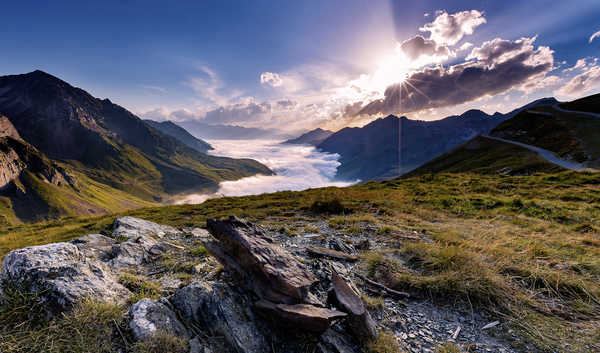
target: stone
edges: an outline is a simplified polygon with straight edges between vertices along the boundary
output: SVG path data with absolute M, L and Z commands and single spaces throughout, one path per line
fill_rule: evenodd
M 265 314 L 277 324 L 293 328 L 297 330 L 311 331 L 320 333 L 326 331 L 336 319 L 344 318 L 347 314 L 337 311 L 323 308 L 308 304 L 277 304 L 264 300 L 260 300 L 254 304 L 258 311 Z
M 329 242 L 329 247 L 330 249 L 342 252 L 349 254 L 351 254 L 355 253 L 354 247 L 350 244 L 348 244 L 336 237 L 337 238 L 332 238 Z
M 265 335 L 265 331 L 250 309 L 251 303 L 247 298 L 239 293 L 231 286 L 226 284 L 195 281 L 186 286 L 179 289 L 170 299 L 173 306 L 183 317 L 203 329 L 211 335 L 222 336 L 228 345 L 235 351 L 239 353 L 259 353 L 272 351 L 269 342 Z
M 0 279 L 3 285 L 10 285 L 25 291 L 41 293 L 41 299 L 49 317 L 53 316 L 70 309 L 78 302 L 85 298 L 95 299 L 115 303 L 123 303 L 132 293 L 120 284 L 117 277 L 104 263 L 92 258 L 86 258 L 83 252 L 73 243 L 63 242 L 30 247 L 12 251 L 3 259 Z
M 158 332 L 165 332 L 178 337 L 184 338 L 188 338 L 187 328 L 180 322 L 176 315 L 166 304 L 159 300 L 155 300 L 144 298 L 131 306 L 129 312 L 131 319 L 129 326 L 132 330 L 134 336 L 136 340 L 143 340 Z
M 182 232 L 173 227 L 162 225 L 141 219 L 128 216 L 117 218 L 114 223 L 112 236 L 117 239 L 122 238 L 128 239 L 135 238 L 142 236 L 151 237 L 162 238 L 166 236 L 175 236 L 181 234 Z
M 363 341 L 368 341 L 378 338 L 378 333 L 376 324 L 367 310 L 361 298 L 350 286 L 336 271 L 332 271 L 332 284 L 333 294 L 332 298 L 335 304 L 343 311 L 348 314 L 347 322 L 351 332 L 358 338 Z
M 317 353 L 355 353 L 357 352 L 347 337 L 332 329 L 329 329 L 320 336 L 320 341 L 317 345 Z
M 209 347 L 202 342 L 199 337 L 195 337 L 189 341 L 189 353 L 213 353 L 214 351 Z
M 207 227 L 213 236 L 218 239 L 218 243 L 207 243 L 207 248 L 227 268 L 236 272 L 244 278 L 246 283 L 262 298 L 275 302 L 294 303 L 306 302 L 310 287 L 317 282 L 316 277 L 285 249 L 273 243 L 272 239 L 268 237 L 260 227 L 232 216 L 226 221 L 220 221 L 213 219 L 207 220 Z
M 77 246 L 77 247 L 84 256 L 88 258 L 92 258 L 104 261 L 109 260 L 112 256 L 112 248 L 117 242 L 115 239 L 101 234 L 89 234 L 76 239 L 69 242 L 71 243 Z

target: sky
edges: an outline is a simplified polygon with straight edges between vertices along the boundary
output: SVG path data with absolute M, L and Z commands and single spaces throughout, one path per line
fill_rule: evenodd
M 554 96 L 564 101 L 600 91 L 600 3 L 596 0 L 577 0 L 566 2 L 533 0 L 525 1 L 387 1 L 338 0 L 320 1 L 162 1 L 147 0 L 95 1 L 24 1 L 6 1 L 2 6 L 3 21 L 0 33 L 0 75 L 24 73 L 40 69 L 59 77 L 101 98 L 108 98 L 144 118 L 175 121 L 198 119 L 211 124 L 229 124 L 253 127 L 273 127 L 293 131 L 322 127 L 332 129 L 360 125 L 387 114 L 404 115 L 412 119 L 434 120 L 475 108 L 489 112 L 506 112 L 540 97 Z

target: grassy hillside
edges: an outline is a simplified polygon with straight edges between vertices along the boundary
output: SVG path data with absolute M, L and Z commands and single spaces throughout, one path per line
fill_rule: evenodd
M 600 119 L 576 113 L 567 113 L 556 110 L 551 106 L 536 107 L 532 110 L 519 113 L 514 117 L 502 123 L 492 130 L 490 135 L 512 140 L 540 147 L 554 152 L 562 158 L 569 159 L 582 163 L 594 168 L 600 167 Z
M 557 172 L 564 171 L 563 168 L 548 162 L 536 153 L 522 147 L 479 136 L 470 141 L 410 172 L 405 176 L 414 176 L 429 173 L 463 173 L 467 172 L 489 174 L 530 175 L 537 172 Z
M 569 102 L 560 104 L 561 107 L 568 110 L 589 112 L 596 113 L 600 113 L 600 94 L 597 94 L 590 96 Z
M 242 197 L 212 199 L 201 205 L 185 205 L 139 209 L 125 213 L 174 226 L 203 226 L 207 218 L 234 214 L 258 222 L 272 230 L 294 236 L 306 229 L 315 230 L 314 224 L 325 224 L 327 231 L 368 234 L 374 241 L 387 243 L 387 249 L 365 255 L 361 262 L 372 278 L 394 288 L 441 303 L 463 302 L 472 304 L 477 310 L 486 310 L 501 318 L 522 340 L 513 342 L 517 348 L 526 342 L 534 343 L 542 350 L 557 352 L 586 352 L 599 350 L 600 284 L 600 173 L 582 172 L 562 172 L 519 176 L 488 174 L 436 174 L 377 183 L 372 182 L 347 188 L 327 188 Z M 116 215 L 91 218 L 70 218 L 37 224 L 6 227 L 0 231 L 0 255 L 24 246 L 71 239 L 87 233 L 108 231 Z M 313 208 L 317 200 L 326 206 L 333 200 L 340 201 L 345 210 L 342 214 L 324 214 L 328 207 Z

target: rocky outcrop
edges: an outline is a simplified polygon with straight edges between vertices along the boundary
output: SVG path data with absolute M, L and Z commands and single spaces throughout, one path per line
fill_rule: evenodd
M 85 256 L 74 243 L 55 243 L 39 246 L 30 247 L 13 251 L 6 256 L 2 263 L 1 282 L 3 287 L 10 286 L 20 289 L 27 293 L 38 293 L 47 312 L 49 317 L 70 309 L 75 304 L 85 298 L 121 303 L 128 298 L 131 293 L 119 283 L 116 275 L 105 263 Z
M 378 334 L 375 322 L 367 310 L 361 298 L 336 271 L 332 271 L 332 298 L 335 304 L 343 311 L 349 315 L 347 322 L 352 333 L 358 338 L 363 341 L 369 341 L 377 338 Z
M 176 292 L 171 299 L 173 305 L 186 319 L 196 323 L 211 335 L 223 336 L 228 346 L 236 352 L 243 353 L 259 353 L 271 351 L 264 329 L 256 318 L 251 309 L 252 302 L 233 287 L 227 284 L 196 281 Z
M 0 137 L 10 137 L 16 139 L 21 139 L 21 138 L 18 132 L 8 118 L 0 114 Z
M 129 325 L 136 339 L 141 340 L 147 339 L 158 332 L 165 332 L 172 335 L 183 338 L 189 338 L 186 327 L 179 321 L 176 315 L 170 308 L 167 300 L 154 300 L 145 298 L 132 305 L 129 311 L 131 320 Z
M 180 250 L 178 246 L 160 238 L 168 235 L 183 234 L 173 228 L 130 217 L 122 217 L 115 221 L 114 230 L 110 237 L 99 234 L 90 234 L 71 241 L 30 247 L 12 251 L 3 259 L 0 280 L 1 286 L 12 286 L 28 293 L 38 292 L 49 317 L 68 310 L 77 302 L 87 298 L 116 303 L 122 303 L 133 294 L 118 282 L 119 273 L 132 268 L 140 269 L 156 260 L 163 254 L 173 249 Z
M 218 244 L 211 243 L 209 248 L 223 264 L 243 277 L 260 297 L 276 303 L 309 303 L 313 301 L 309 296 L 310 286 L 317 282 L 315 276 L 290 254 L 282 248 L 274 243 L 259 226 L 246 222 L 235 217 L 231 217 L 226 221 L 220 221 L 212 219 L 207 220 L 207 227 L 213 236 L 219 240 Z
M 20 174 L 27 166 L 20 158 L 16 151 L 10 148 L 2 148 L 0 151 L 0 189 L 4 188 L 11 182 L 20 175 Z
M 337 311 L 323 308 L 308 304 L 296 304 L 292 305 L 286 304 L 276 304 L 265 300 L 261 300 L 255 303 L 255 307 L 260 311 L 269 317 L 273 317 L 279 319 L 276 324 L 291 328 L 301 328 L 305 330 L 321 333 L 325 331 L 330 327 L 334 320 L 342 318 L 347 314 Z

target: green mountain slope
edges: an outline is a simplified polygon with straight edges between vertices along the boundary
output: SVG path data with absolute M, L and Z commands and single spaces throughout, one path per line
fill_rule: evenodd
M 0 225 L 15 224 L 25 221 L 30 222 L 66 216 L 95 215 L 121 211 L 140 207 L 156 205 L 156 203 L 145 201 L 96 181 L 80 173 L 74 172 L 68 165 L 50 160 L 36 149 L 25 141 L 7 136 L 0 138 L 0 203 Z
M 545 106 L 522 112 L 500 124 L 490 132 L 491 136 L 512 140 L 539 147 L 553 152 L 562 158 L 582 163 L 593 168 L 600 168 L 600 118 L 573 112 L 567 112 L 557 109 L 553 106 Z
M 205 153 L 208 151 L 213 149 L 211 145 L 206 142 L 191 135 L 188 131 L 176 124 L 170 121 L 165 121 L 161 122 L 150 120 L 143 120 L 152 127 L 165 134 L 175 138 L 189 147 L 194 149 L 201 153 Z
M 101 100 L 93 97 L 86 92 L 44 72 L 37 71 L 27 74 L 0 77 L 0 112 L 9 118 L 23 139 L 29 142 L 48 157 L 68 164 L 76 171 L 92 179 L 146 200 L 160 200 L 176 193 L 209 191 L 216 189 L 220 181 L 237 179 L 247 176 L 272 173 L 267 167 L 253 160 L 207 156 L 187 146 L 173 137 L 164 134 L 150 126 L 130 112 L 107 99 Z
M 493 174 L 528 175 L 538 172 L 555 172 L 564 171 L 565 169 L 548 162 L 536 153 L 525 148 L 508 143 L 490 139 L 482 136 L 478 136 L 468 142 L 408 173 L 404 176 L 408 177 L 432 173 L 470 173 Z

